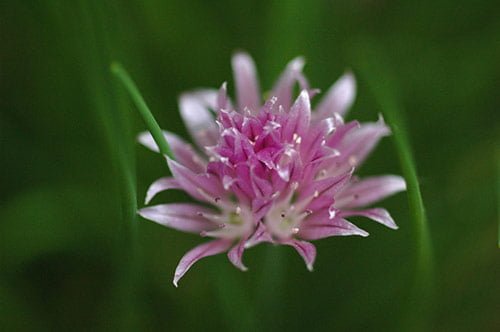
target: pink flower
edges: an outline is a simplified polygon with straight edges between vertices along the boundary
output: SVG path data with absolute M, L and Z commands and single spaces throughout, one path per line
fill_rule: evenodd
M 368 233 L 345 219 L 351 216 L 363 216 L 394 229 L 398 228 L 389 214 L 384 208 L 364 208 L 375 202 L 405 189 L 405 182 L 400 176 L 388 175 L 358 179 L 353 174 L 383 136 L 389 135 L 390 131 L 381 118 L 376 122 L 361 124 L 356 121 L 344 122 L 343 118 L 355 98 L 355 81 L 352 73 L 346 73 L 330 89 L 312 112 L 310 100 L 318 91 L 310 88 L 302 72 L 303 60 L 298 58 L 290 62 L 272 90 L 270 98 L 262 105 L 254 63 L 247 54 L 239 53 L 234 56 L 232 62 L 238 103 L 234 106 L 226 94 L 226 83 L 218 90 L 200 90 L 180 96 L 181 114 L 196 145 L 196 149 L 172 133 L 165 132 L 165 136 L 173 151 L 177 161 L 166 158 L 173 176 L 162 178 L 152 184 L 147 192 L 146 205 L 159 192 L 170 189 L 183 190 L 196 200 L 205 204 L 187 203 L 165 204 L 143 208 L 138 213 L 145 218 L 175 229 L 199 234 L 213 239 L 194 248 L 183 257 L 177 267 L 173 281 L 176 286 L 179 280 L 195 262 L 204 257 L 226 252 L 230 261 L 238 268 L 247 270 L 241 259 L 244 250 L 261 242 L 293 246 L 303 258 L 308 269 L 312 271 L 317 249 L 308 241 L 333 236 L 359 235 L 367 237 Z M 142 133 L 139 138 L 140 142 L 153 150 L 159 151 L 149 133 Z M 292 94 L 297 82 L 302 91 L 294 102 Z

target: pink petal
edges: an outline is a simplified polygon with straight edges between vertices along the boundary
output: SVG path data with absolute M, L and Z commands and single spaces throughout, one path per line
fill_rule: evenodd
M 365 237 L 369 235 L 367 232 L 361 229 L 344 219 L 338 217 L 330 220 L 328 214 L 323 212 L 317 215 L 313 215 L 301 225 L 298 235 L 302 238 L 308 240 L 315 240 L 333 236 L 346 236 L 357 235 Z
M 273 202 L 271 199 L 267 198 L 259 198 L 259 197 L 252 200 L 252 210 L 256 220 L 261 220 L 273 206 Z
M 174 286 L 178 288 L 178 282 L 191 267 L 195 263 L 199 260 L 205 257 L 212 256 L 226 251 L 231 245 L 231 241 L 223 239 L 219 239 L 213 241 L 202 244 L 194 248 L 185 254 L 180 261 L 175 271 L 173 282 Z
M 164 177 L 157 180 L 151 184 L 147 191 L 147 192 L 145 200 L 145 204 L 149 204 L 150 201 L 160 192 L 171 189 L 181 189 L 181 187 L 177 181 L 174 178 L 170 177 Z
M 304 260 L 306 264 L 308 270 L 311 271 L 313 270 L 313 266 L 316 256 L 316 249 L 314 245 L 308 242 L 294 239 L 283 242 L 283 244 L 289 245 L 295 248 L 296 250 L 301 256 Z
M 139 210 L 138 213 L 144 218 L 158 223 L 165 226 L 185 232 L 196 233 L 217 229 L 219 225 L 203 217 L 204 214 L 208 216 L 216 214 L 216 211 L 198 205 L 186 203 L 177 203 L 175 204 L 165 204 L 148 207 Z
M 170 146 L 175 157 L 178 162 L 192 170 L 198 173 L 203 172 L 206 168 L 206 161 L 193 149 L 192 145 L 186 142 L 181 138 L 175 134 L 167 131 L 163 131 L 164 136 Z M 149 132 L 143 132 L 138 135 L 138 141 L 143 145 L 156 152 L 160 152 L 153 138 Z
M 260 107 L 260 91 L 254 62 L 248 54 L 244 53 L 236 53 L 232 59 L 232 64 L 236 88 L 236 92 L 239 110 L 242 112 L 246 106 L 249 110 L 257 111 Z
M 326 145 L 333 148 L 338 148 L 340 143 L 342 142 L 344 138 L 347 134 L 356 130 L 361 126 L 358 121 L 352 121 L 348 123 L 344 124 L 338 122 L 342 121 L 344 120 L 338 118 L 337 120 L 334 120 L 335 129 L 330 137 L 328 137 L 326 141 Z
M 293 87 L 296 81 L 301 80 L 301 72 L 304 65 L 304 58 L 298 57 L 291 61 L 288 65 L 276 84 L 273 89 L 272 95 L 277 97 L 277 104 L 282 105 L 285 110 L 289 109 L 292 102 Z
M 343 161 L 348 163 L 352 166 L 360 165 L 374 148 L 382 137 L 390 134 L 390 129 L 385 124 L 381 117 L 378 122 L 362 124 L 359 129 L 350 131 L 344 138 L 339 149 Z
M 246 242 L 245 244 L 245 248 L 249 248 L 263 242 L 273 243 L 272 237 L 271 236 L 262 222 L 258 222 L 257 226 L 255 231 Z
M 228 83 L 224 82 L 218 92 L 217 98 L 216 109 L 218 112 L 222 109 L 227 110 L 233 109 L 233 107 L 229 98 L 227 95 L 227 84 Z
M 334 112 L 344 116 L 354 101 L 356 92 L 356 84 L 354 76 L 351 72 L 347 72 L 331 87 L 316 109 L 316 117 L 318 120 L 333 116 Z
M 226 196 L 226 194 L 220 181 L 213 175 L 208 173 L 200 174 L 195 173 L 186 167 L 167 157 L 167 162 L 174 177 L 186 192 L 194 198 L 211 203 L 218 202 Z
M 387 210 L 382 208 L 375 208 L 371 209 L 356 211 L 343 211 L 339 214 L 343 217 L 356 216 L 363 216 L 369 218 L 386 226 L 392 229 L 398 229 L 398 226 L 397 226 Z
M 247 271 L 249 269 L 243 264 L 242 259 L 243 253 L 245 249 L 246 238 L 242 238 L 238 243 L 237 245 L 233 246 L 229 252 L 228 253 L 228 258 L 234 266 L 238 268 L 243 271 Z
M 203 149 L 204 146 L 211 146 L 216 144 L 218 135 L 218 130 L 215 122 L 213 113 L 208 108 L 215 109 L 217 101 L 218 91 L 214 90 L 202 90 L 190 93 L 186 93 L 180 96 L 179 103 L 181 115 L 188 130 L 191 136 L 199 147 Z
M 302 139 L 308 132 L 311 114 L 311 108 L 309 96 L 308 92 L 305 90 L 303 90 L 292 107 L 286 118 L 287 120 L 282 132 L 282 138 L 286 141 L 291 141 L 295 133 Z
M 318 152 L 323 148 L 322 143 L 326 136 L 331 133 L 335 129 L 334 125 L 334 121 L 331 117 L 327 119 L 324 119 L 319 122 L 315 124 L 309 129 L 308 134 L 303 137 L 302 143 L 300 148 L 301 156 L 302 160 L 306 163 L 311 161 Z
M 335 197 L 335 206 L 338 208 L 355 208 L 369 205 L 406 189 L 406 185 L 405 181 L 402 177 L 393 175 L 388 175 L 384 176 L 379 176 L 366 178 L 357 182 L 352 182 L 345 186 L 343 190 L 338 193 Z
M 299 194 L 298 205 L 301 201 L 312 200 L 307 206 L 308 209 L 314 210 L 321 209 L 330 205 L 333 203 L 335 194 L 345 186 L 351 178 L 354 169 L 351 170 L 340 175 L 332 177 L 328 177 L 311 183 L 305 187 L 304 191 Z

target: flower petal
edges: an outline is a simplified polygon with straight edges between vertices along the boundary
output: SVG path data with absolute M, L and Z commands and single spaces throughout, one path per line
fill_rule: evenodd
M 245 237 L 240 240 L 238 244 L 234 246 L 228 252 L 228 258 L 234 266 L 243 271 L 247 271 L 249 269 L 243 264 L 242 259 L 243 253 L 245 249 L 245 245 L 247 238 Z
M 331 87 L 316 109 L 316 119 L 319 120 L 333 116 L 334 112 L 344 116 L 349 109 L 355 99 L 356 89 L 356 84 L 354 76 L 351 72 L 347 72 Z
M 304 135 L 300 148 L 301 158 L 304 163 L 308 163 L 313 160 L 316 154 L 324 149 L 322 142 L 326 139 L 324 138 L 335 130 L 334 122 L 333 118 L 326 118 L 317 123 L 313 124 L 308 131 L 307 135 Z
M 178 182 L 174 178 L 170 177 L 164 177 L 157 180 L 151 184 L 147 191 L 146 197 L 145 200 L 145 204 L 149 204 L 150 201 L 160 192 L 171 189 L 182 189 L 182 188 Z
M 193 149 L 192 145 L 186 142 L 181 138 L 177 135 L 167 131 L 163 131 L 164 136 L 170 146 L 175 157 L 178 162 L 192 170 L 198 173 L 203 172 L 206 168 L 206 161 Z M 151 134 L 147 131 L 139 134 L 138 137 L 138 141 L 143 145 L 155 152 L 160 152 Z
M 393 175 L 386 175 L 384 176 L 379 176 L 366 178 L 357 182 L 352 182 L 346 185 L 335 197 L 335 206 L 338 208 L 355 208 L 369 205 L 401 191 L 407 190 L 405 181 L 402 177 Z
M 385 124 L 381 116 L 378 121 L 373 123 L 367 123 L 363 124 L 356 130 L 349 131 L 342 141 L 338 149 L 341 154 L 340 159 L 342 162 L 347 163 L 351 166 L 356 166 L 360 165 L 374 148 L 381 138 L 390 134 L 390 129 Z
M 327 213 L 321 212 L 322 213 L 310 215 L 312 216 L 300 226 L 298 236 L 307 240 L 315 240 L 333 236 L 346 236 L 357 235 L 365 237 L 369 235 L 367 232 L 361 229 L 344 219 L 338 217 L 330 220 Z
M 218 92 L 216 104 L 216 110 L 220 111 L 221 109 L 228 110 L 233 109 L 233 107 L 231 101 L 227 95 L 227 84 L 225 81 L 221 86 Z
M 191 267 L 195 263 L 199 260 L 205 257 L 212 256 L 223 252 L 227 250 L 231 245 L 231 241 L 223 239 L 219 239 L 213 241 L 202 244 L 194 248 L 185 254 L 180 261 L 175 271 L 174 276 L 173 283 L 175 287 L 178 287 L 178 282 Z
M 218 132 L 213 113 L 208 108 L 214 109 L 216 108 L 218 92 L 217 90 L 201 90 L 181 95 L 179 99 L 180 112 L 184 122 L 191 136 L 199 147 L 202 149 L 206 146 L 216 145 Z
M 313 211 L 327 207 L 333 203 L 335 194 L 347 184 L 351 177 L 354 170 L 354 168 L 343 174 L 314 181 L 307 185 L 304 190 L 300 193 L 297 202 L 297 206 L 303 202 L 309 202 L 306 208 L 313 210 Z
M 222 200 L 226 195 L 222 185 L 214 175 L 208 173 L 200 174 L 195 173 L 186 167 L 167 157 L 167 162 L 174 177 L 186 192 L 194 198 L 211 203 L 218 202 Z
M 397 226 L 387 210 L 382 208 L 372 208 L 374 209 L 369 209 L 357 211 L 341 211 L 340 215 L 344 217 L 355 216 L 363 216 L 371 219 L 388 227 L 392 229 L 398 229 L 398 226 Z
M 308 242 L 294 239 L 286 241 L 281 243 L 294 247 L 304 260 L 306 264 L 308 270 L 311 271 L 313 270 L 313 266 L 316 256 L 316 249 L 314 245 Z
M 288 64 L 278 81 L 275 85 L 273 89 L 272 95 L 277 97 L 277 104 L 282 105 L 285 110 L 289 109 L 292 102 L 293 87 L 296 81 L 300 81 L 302 76 L 302 69 L 304 65 L 304 60 L 302 57 L 298 57 L 288 63 Z
M 232 64 L 234 76 L 239 111 L 242 113 L 245 107 L 256 112 L 260 107 L 260 90 L 259 86 L 254 62 L 248 54 L 244 53 L 236 53 L 232 59 Z
M 296 138 L 301 140 L 308 132 L 311 114 L 311 108 L 309 96 L 308 92 L 305 90 L 303 90 L 290 110 L 290 111 L 286 116 L 286 123 L 283 129 L 282 134 L 282 139 L 286 141 L 291 141 L 295 134 L 299 136 Z
M 213 215 L 217 213 L 216 211 L 198 205 L 186 203 L 177 203 L 175 204 L 165 204 L 148 207 L 139 210 L 138 213 L 144 218 L 174 229 L 186 232 L 195 233 L 217 229 L 220 225 L 202 216 L 205 215 Z
M 272 237 L 271 236 L 262 222 L 258 222 L 257 226 L 255 231 L 246 242 L 245 244 L 245 248 L 249 248 L 263 242 L 273 243 Z

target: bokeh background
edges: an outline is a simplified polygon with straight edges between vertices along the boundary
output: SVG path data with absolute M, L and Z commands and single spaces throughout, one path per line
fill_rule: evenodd
M 433 0 L 411 1 L 356 0 L 352 1 L 242 1 L 128 0 L 23 1 L 5 0 L 0 2 L 0 325 L 1 331 L 87 330 L 260 330 L 285 331 L 378 330 L 500 331 L 500 268 L 498 242 L 498 176 L 495 157 L 499 156 L 500 108 L 500 37 L 499 2 L 486 0 L 470 1 Z M 348 67 L 358 75 L 358 97 L 349 117 L 373 121 L 381 110 L 373 95 L 389 74 L 413 147 L 428 217 L 435 262 L 432 292 L 421 292 L 425 310 L 415 308 L 416 239 L 404 192 L 383 202 L 401 227 L 395 232 L 361 219 L 358 223 L 372 234 L 367 238 L 333 238 L 317 242 L 318 254 L 314 273 L 309 273 L 293 249 L 263 245 L 246 252 L 245 259 L 250 271 L 243 273 L 231 267 L 223 254 L 200 261 L 175 289 L 170 281 L 179 258 L 201 239 L 192 235 L 179 233 L 136 217 L 135 209 L 142 204 L 148 184 L 168 171 L 162 159 L 138 145 L 133 137 L 145 128 L 124 90 L 109 73 L 109 63 L 117 59 L 129 69 L 162 127 L 187 136 L 177 111 L 177 97 L 182 91 L 198 87 L 217 87 L 226 80 L 232 90 L 231 53 L 243 48 L 255 57 L 263 87 L 269 88 L 288 60 L 302 54 L 308 61 L 305 71 L 314 86 L 326 90 Z M 401 173 L 392 138 L 386 138 L 361 170 L 361 174 Z M 187 199 L 179 193 L 163 193 L 156 202 Z

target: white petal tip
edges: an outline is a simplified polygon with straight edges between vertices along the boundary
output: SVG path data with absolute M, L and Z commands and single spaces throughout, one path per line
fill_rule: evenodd
M 290 68 L 295 71 L 301 71 L 305 64 L 305 60 L 303 56 L 301 56 L 294 58 L 289 64 Z
M 368 237 L 369 235 L 369 233 L 363 230 L 359 230 L 361 231 L 356 235 L 358 235 L 362 237 Z
M 385 222 L 385 226 L 386 226 L 391 229 L 395 230 L 399 229 L 398 225 L 392 220 L 392 217 L 391 220 L 389 220 L 386 224 Z
M 304 89 L 300 92 L 299 99 L 306 101 L 309 101 L 310 97 L 309 96 L 309 92 L 305 89 Z
M 353 70 L 347 69 L 344 73 L 341 78 L 343 80 L 350 85 L 351 85 L 352 88 L 354 88 L 356 84 L 355 76 L 352 71 Z
M 136 138 L 137 142 L 144 146 L 150 150 L 158 153 L 159 151 L 158 147 L 152 136 L 148 131 L 144 131 L 144 132 L 139 133 Z
M 232 58 L 232 63 L 233 69 L 235 73 L 254 73 L 255 71 L 255 66 L 254 62 L 252 58 L 249 54 L 245 52 L 239 51 L 234 54 Z
M 251 59 L 251 57 L 247 52 L 240 50 L 238 51 L 237 51 L 233 54 L 232 59 L 234 60 L 247 59 Z

